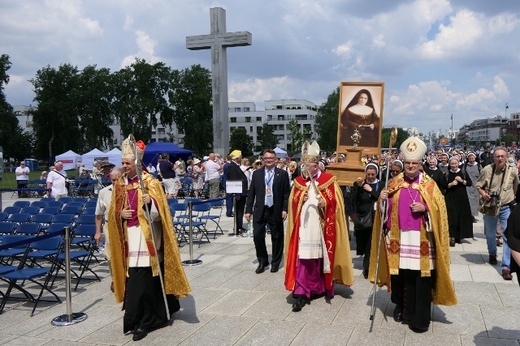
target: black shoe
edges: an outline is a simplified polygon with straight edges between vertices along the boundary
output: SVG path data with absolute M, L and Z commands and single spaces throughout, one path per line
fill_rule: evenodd
M 366 279 L 368 279 L 368 275 L 369 271 L 368 269 L 364 269 L 363 272 L 363 277 Z
M 292 304 L 292 311 L 294 312 L 298 312 L 302 310 L 302 309 L 306 304 L 306 299 L 302 297 L 298 297 L 296 302 Z
M 272 265 L 270 271 L 271 273 L 275 273 L 278 272 L 279 268 L 279 266 L 277 265 Z
M 452 237 L 450 237 L 450 241 L 449 243 L 450 247 L 454 247 L 455 245 L 455 239 Z
M 260 263 L 255 271 L 258 275 L 259 274 L 264 272 L 266 267 L 268 266 L 265 265 Z
M 497 263 L 497 256 L 495 255 L 489 255 L 489 264 L 493 265 L 497 265 L 498 261 Z
M 394 310 L 393 313 L 393 317 L 394 321 L 398 322 L 402 322 L 403 320 L 402 309 L 401 307 L 397 305 Z
M 234 217 L 234 214 L 226 214 L 227 217 Z
M 143 329 L 139 328 L 135 330 L 133 336 L 133 341 L 137 341 L 142 339 L 146 337 L 148 335 L 148 331 L 147 331 Z

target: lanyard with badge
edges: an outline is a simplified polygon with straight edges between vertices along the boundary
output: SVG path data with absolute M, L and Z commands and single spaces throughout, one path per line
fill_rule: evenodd
M 266 197 L 272 197 L 271 183 L 274 175 L 272 171 L 273 170 L 268 170 L 267 173 L 267 177 L 265 183 L 266 187 L 265 194 L 266 192 Z

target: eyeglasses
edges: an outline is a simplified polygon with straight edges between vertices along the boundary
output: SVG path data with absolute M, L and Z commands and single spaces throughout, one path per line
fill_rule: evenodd
M 395 173 L 400 173 L 400 170 L 390 170 L 390 172 Z
M 275 157 L 263 157 L 264 162 L 265 161 L 269 160 L 273 160 L 277 158 Z
M 405 165 L 409 165 L 414 167 L 419 165 L 419 162 L 411 162 L 405 161 L 404 163 Z

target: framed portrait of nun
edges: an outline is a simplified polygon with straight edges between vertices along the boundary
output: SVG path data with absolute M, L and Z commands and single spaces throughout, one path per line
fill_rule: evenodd
M 380 155 L 381 137 L 383 113 L 384 89 L 384 82 L 342 82 L 340 85 L 340 93 L 338 123 L 337 144 L 337 153 L 345 153 L 347 149 L 353 147 L 356 143 L 358 148 L 362 150 L 362 155 Z

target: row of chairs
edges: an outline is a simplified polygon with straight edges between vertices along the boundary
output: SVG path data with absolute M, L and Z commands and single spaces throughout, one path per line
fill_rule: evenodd
M 211 202 L 202 202 L 191 198 L 188 202 L 181 203 L 169 202 L 169 208 L 179 244 L 185 243 L 189 243 L 189 230 L 191 226 L 193 236 L 199 239 L 194 239 L 200 246 L 205 241 L 210 242 L 209 235 L 211 232 L 215 240 L 217 233 L 223 234 L 223 230 L 220 224 L 220 220 L 222 213 L 223 200 L 219 200 Z M 192 216 L 190 221 L 189 208 L 189 201 L 192 202 Z M 208 230 L 208 222 L 215 227 Z M 217 209 L 219 213 L 212 213 L 212 209 Z
M 22 196 L 31 197 L 36 197 L 44 195 L 47 190 L 46 189 L 46 181 L 44 178 L 43 180 L 39 179 L 30 179 L 32 180 L 28 180 L 24 187 L 17 188 L 13 190 L 13 195 L 18 194 Z
M 5 222 L 23 223 L 27 222 L 31 222 L 48 224 L 56 222 L 65 223 L 70 223 L 67 221 L 61 221 L 70 219 L 74 221 L 79 218 L 81 220 L 89 220 L 95 218 L 95 208 L 81 211 L 80 212 L 66 209 L 59 213 L 53 208 L 48 207 L 36 214 L 22 213 L 16 213 L 10 214 L 6 212 L 0 212 L 0 223 Z
M 0 236 L 0 247 L 4 246 L 0 251 L 0 279 L 7 284 L 7 290 L 0 292 L 2 299 L 0 307 L 1 314 L 9 299 L 18 300 L 23 299 L 34 303 L 31 315 L 32 316 L 45 291 L 51 294 L 54 298 L 51 302 L 61 302 L 60 298 L 52 289 L 60 271 L 64 270 L 65 266 L 64 239 L 62 230 L 66 225 L 55 224 L 47 229 L 46 235 L 33 235 L 21 234 Z M 71 270 L 76 282 L 75 291 L 82 279 L 88 279 L 101 280 L 90 265 L 95 258 L 96 243 L 94 239 L 95 231 L 95 225 L 78 225 L 73 228 L 71 238 L 71 247 L 70 256 L 72 265 Z M 37 295 L 30 292 L 31 287 L 25 286 L 25 280 L 35 284 L 40 291 Z M 23 296 L 11 296 L 14 289 L 20 291 Z M 93 277 L 83 277 L 87 271 L 91 273 Z
M 95 214 L 83 214 L 79 215 L 69 214 L 54 214 L 41 213 L 30 216 L 28 220 L 25 214 L 13 214 L 6 220 L 0 222 L 0 234 L 12 234 L 14 230 L 23 228 L 25 230 L 32 229 L 31 227 L 37 228 L 30 225 L 37 225 L 40 227 L 39 231 L 31 232 L 31 234 L 36 234 L 40 231 L 46 231 L 48 227 L 54 224 L 63 224 L 72 226 L 89 224 L 90 225 L 95 225 Z
M 80 204 L 86 207 L 95 207 L 97 202 L 97 198 L 87 198 L 75 197 L 63 197 L 57 200 L 50 198 L 42 198 L 39 200 L 30 202 L 30 201 L 23 200 L 15 201 L 12 206 L 21 208 L 31 206 L 36 206 L 42 208 L 48 206 L 55 206 L 62 207 L 69 204 L 78 205 Z

